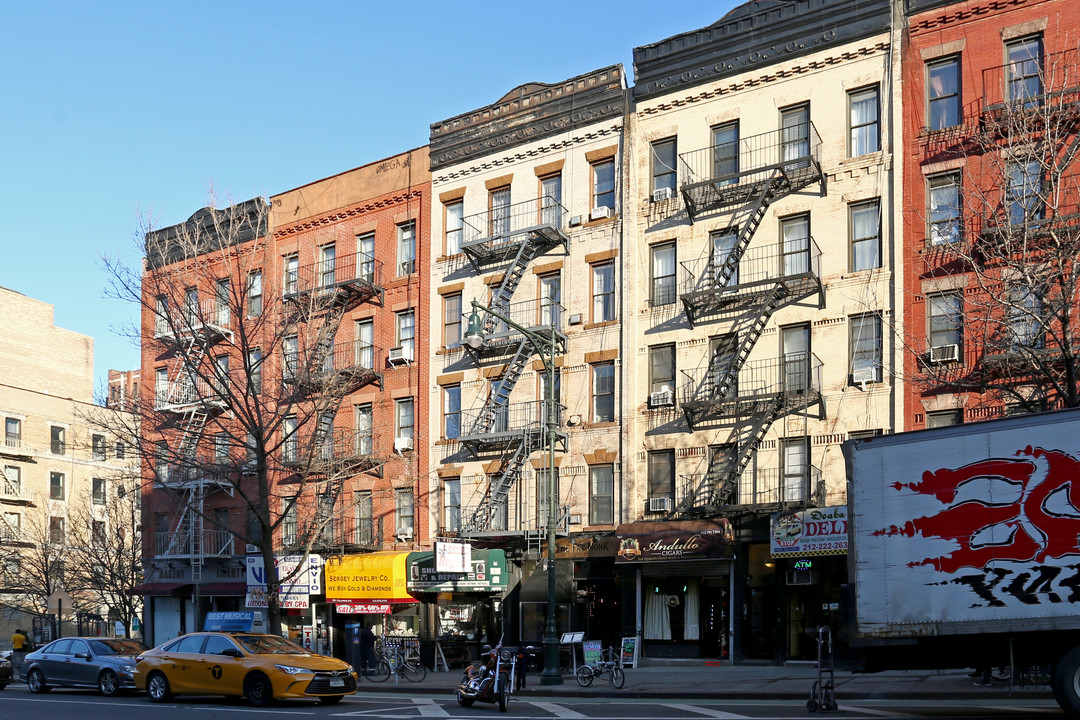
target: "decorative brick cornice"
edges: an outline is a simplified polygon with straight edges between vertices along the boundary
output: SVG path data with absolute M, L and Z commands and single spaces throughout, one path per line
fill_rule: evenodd
M 376 211 L 403 204 L 411 200 L 423 199 L 423 190 L 417 187 L 394 195 L 384 197 L 372 202 L 359 203 L 333 212 L 307 219 L 302 222 L 284 226 L 273 231 L 273 237 L 280 240 L 306 231 L 344 221 Z
M 977 5 L 953 3 L 955 7 L 940 7 L 943 3 L 938 0 L 931 0 L 927 2 L 909 2 L 908 17 L 925 16 L 909 24 L 909 31 L 913 36 L 925 32 L 935 32 L 952 25 L 969 22 L 985 16 L 989 16 L 1032 4 L 1029 0 L 994 0 Z

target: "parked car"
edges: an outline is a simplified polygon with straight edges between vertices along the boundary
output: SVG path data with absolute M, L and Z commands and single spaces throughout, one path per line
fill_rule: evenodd
M 4 689 L 11 682 L 13 674 L 13 669 L 9 658 L 10 656 L 10 650 L 0 654 L 0 690 Z
M 134 640 L 87 637 L 70 637 L 57 639 L 25 656 L 21 672 L 31 693 L 44 693 L 55 687 L 96 687 L 102 695 L 112 696 L 123 690 L 135 688 L 133 680 L 136 656 L 148 649 L 142 643 Z
M 356 692 L 357 677 L 353 668 L 341 660 L 314 654 L 290 641 L 275 635 L 253 633 L 199 632 L 185 635 L 143 653 L 137 658 L 135 683 L 138 688 L 145 689 L 153 702 L 167 702 L 175 695 L 210 695 L 243 696 L 254 706 L 266 705 L 278 699 L 316 697 L 324 704 L 338 703 L 345 695 Z

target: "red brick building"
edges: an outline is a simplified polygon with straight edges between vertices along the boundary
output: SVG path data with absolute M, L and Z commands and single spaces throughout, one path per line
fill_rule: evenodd
M 1009 2 L 909 0 L 903 59 L 904 283 L 905 402 L 902 429 L 917 429 L 979 420 L 1009 412 L 1028 412 L 1077 403 L 1071 322 L 1076 300 L 1072 260 L 1075 255 L 1077 198 L 1074 160 L 1080 80 L 1075 29 L 1080 21 L 1080 4 L 1067 0 L 1014 0 Z

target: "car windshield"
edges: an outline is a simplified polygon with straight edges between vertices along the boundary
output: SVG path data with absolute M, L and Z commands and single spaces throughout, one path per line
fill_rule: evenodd
M 307 650 L 281 637 L 272 635 L 240 635 L 235 637 L 248 653 L 256 654 L 295 655 L 308 654 Z
M 147 650 L 146 646 L 139 642 L 134 640 L 120 639 L 103 639 L 89 641 L 94 655 L 137 655 Z

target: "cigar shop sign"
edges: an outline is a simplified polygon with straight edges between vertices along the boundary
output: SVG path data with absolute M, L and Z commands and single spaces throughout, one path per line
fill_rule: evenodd
M 734 549 L 734 532 L 728 519 L 711 520 L 630 523 L 621 525 L 616 529 L 618 544 L 616 563 L 634 563 L 676 561 L 731 557 Z

